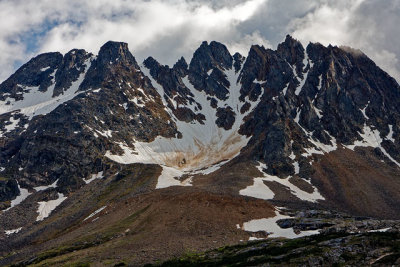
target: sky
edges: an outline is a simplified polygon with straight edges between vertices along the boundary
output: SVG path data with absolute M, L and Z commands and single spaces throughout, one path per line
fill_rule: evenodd
M 383 69 L 400 81 L 400 0 L 217 0 L 96 0 L 0 0 L 0 81 L 6 79 L 20 66 L 34 56 L 44 52 L 57 51 L 65 53 L 74 48 L 82 48 L 97 55 L 100 47 L 109 40 L 127 42 L 133 55 L 141 62 L 150 55 L 163 64 L 173 65 L 182 55 L 189 61 L 194 51 L 204 40 L 209 41 L 215 40 L 224 43 L 232 53 L 239 52 L 246 56 L 251 45 L 256 44 L 275 49 L 288 33 L 306 45 L 310 42 L 319 42 L 325 45 L 344 45 L 359 49 L 371 58 Z

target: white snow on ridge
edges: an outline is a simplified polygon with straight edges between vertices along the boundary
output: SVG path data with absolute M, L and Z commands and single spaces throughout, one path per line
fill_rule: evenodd
M 40 71 L 43 72 L 51 68 L 50 67 L 50 66 L 42 68 L 41 67 Z
M 385 228 L 373 230 L 367 231 L 370 232 L 386 232 L 392 228 L 390 227 L 386 227 L 388 228 Z
M 295 174 L 299 174 L 300 169 L 299 164 L 297 161 L 293 163 L 293 165 L 295 169 Z
M 309 70 L 305 73 L 303 73 L 303 79 L 300 79 L 300 78 L 297 74 L 293 67 L 292 67 L 294 75 L 295 73 L 296 78 L 300 83 L 298 87 L 296 88 L 295 93 L 298 96 L 300 93 L 303 87 L 304 86 L 308 76 Z M 304 69 L 306 68 L 309 62 L 309 60 L 307 52 L 305 50 L 304 55 L 303 63 L 304 65 Z M 312 67 L 311 65 L 310 63 L 310 67 Z
M 18 227 L 20 228 L 9 230 L 5 230 L 5 233 L 7 236 L 18 233 L 19 232 L 22 230 L 22 227 Z
M 318 91 L 320 91 L 322 87 L 322 73 L 319 77 L 319 83 L 317 87 Z
M 283 95 L 285 96 L 287 92 L 290 82 L 288 82 L 285 87 L 282 91 Z
M 296 112 L 297 112 L 296 116 L 294 120 L 306 135 L 307 136 L 309 141 L 315 146 L 310 148 L 305 148 L 306 152 L 302 154 L 302 156 L 307 157 L 311 156 L 313 154 L 319 154 L 323 155 L 324 153 L 328 153 L 336 150 L 337 149 L 337 145 L 336 138 L 330 135 L 329 132 L 325 131 L 326 134 L 330 136 L 331 140 L 330 141 L 331 145 L 328 145 L 320 142 L 312 137 L 313 133 L 308 131 L 300 125 L 299 121 L 300 119 L 301 110 L 298 107 Z
M 336 150 L 338 146 L 337 145 L 336 138 L 332 137 L 334 136 L 330 136 L 331 138 L 330 143 L 331 141 L 331 145 L 329 145 L 322 143 L 317 140 L 315 140 L 311 137 L 311 133 L 307 132 L 309 137 L 309 141 L 316 147 L 306 148 L 305 147 L 306 152 L 302 154 L 302 156 L 307 157 L 311 156 L 313 154 L 319 154 L 323 155 L 324 153 L 328 153 Z M 327 131 L 326 133 L 329 135 L 329 134 Z
M 17 126 L 20 120 L 18 117 L 18 119 L 14 119 L 13 116 L 11 116 L 9 122 L 11 122 L 11 124 L 5 125 L 5 130 L 4 132 L 0 132 L 0 137 L 2 137 L 5 133 L 13 131 Z
M 187 76 L 182 79 L 183 83 L 190 89 L 194 96 L 195 101 L 202 106 L 202 111 L 196 111 L 197 104 L 193 103 L 186 106 L 197 113 L 199 112 L 205 115 L 206 119 L 203 124 L 196 121 L 189 123 L 177 120 L 170 109 L 166 108 L 166 110 L 175 121 L 178 129 L 183 135 L 182 139 L 174 138 L 166 138 L 159 136 L 152 142 L 149 143 L 134 141 L 135 150 L 131 149 L 124 143 L 118 143 L 123 151 L 123 155 L 114 155 L 107 151 L 106 156 L 112 160 L 123 164 L 140 163 L 151 163 L 173 168 L 189 174 L 222 161 L 231 159 L 237 156 L 250 138 L 241 135 L 237 132 L 243 122 L 243 118 L 250 113 L 259 102 L 263 93 L 263 89 L 258 101 L 252 102 L 246 97 L 245 101 L 251 104 L 250 109 L 244 114 L 240 114 L 240 108 L 246 103 L 239 100 L 241 85 L 237 83 L 240 72 L 236 73 L 233 68 L 225 71 L 225 74 L 230 84 L 228 99 L 224 101 L 218 100 L 220 106 L 230 106 L 236 114 L 234 124 L 230 130 L 226 130 L 217 126 L 215 122 L 217 120 L 216 109 L 211 108 L 209 96 L 203 91 L 197 91 L 189 81 Z M 142 70 L 152 83 L 160 95 L 165 106 L 167 106 L 164 96 L 164 92 L 161 85 L 156 82 L 149 73 L 148 69 L 142 66 Z
M 276 182 L 284 186 L 289 189 L 292 194 L 301 200 L 312 202 L 316 202 L 316 201 L 325 199 L 318 191 L 316 187 L 315 187 L 310 184 L 313 188 L 313 193 L 309 193 L 302 190 L 290 182 L 289 179 L 292 177 L 290 176 L 284 179 L 271 175 L 264 173 L 263 169 L 267 168 L 266 164 L 260 162 L 258 167 L 259 171 L 263 173 L 263 177 L 254 178 L 254 183 L 246 188 L 239 191 L 239 194 L 242 195 L 268 200 L 269 199 L 273 199 L 275 195 L 271 189 L 266 185 L 265 185 L 264 181 L 272 182 Z
M 88 184 L 96 179 L 100 179 L 104 177 L 103 175 L 103 171 L 98 172 L 97 174 L 93 174 L 90 176 L 92 177 L 86 180 L 84 178 L 84 182 L 87 184 Z
M 39 206 L 37 211 L 39 215 L 38 216 L 36 219 L 36 221 L 41 221 L 49 216 L 56 207 L 60 205 L 63 201 L 67 199 L 62 193 L 58 193 L 58 198 L 54 200 L 44 201 L 38 202 Z
M 277 211 L 275 211 L 275 217 L 262 219 L 252 220 L 243 224 L 242 229 L 248 232 L 256 232 L 263 231 L 268 233 L 268 238 L 275 238 L 282 237 L 290 239 L 306 236 L 312 235 L 319 234 L 318 230 L 303 231 L 298 234 L 296 234 L 292 228 L 282 229 L 277 223 L 278 220 L 292 218 L 291 216 L 282 215 Z M 255 238 L 251 238 L 248 240 L 256 240 Z
M 191 183 L 191 177 L 188 178 L 183 181 L 179 181 L 177 178 L 181 177 L 184 173 L 184 172 L 172 167 L 162 166 L 163 169 L 161 174 L 158 179 L 157 186 L 156 184 L 156 189 L 166 188 L 172 186 L 192 186 Z
M 379 148 L 385 156 L 389 158 L 395 164 L 400 167 L 400 163 L 395 160 L 382 146 L 381 144 L 383 140 L 380 136 L 380 133 L 378 129 L 373 130 L 368 126 L 364 123 L 363 133 L 359 133 L 359 134 L 362 139 L 360 142 L 360 140 L 356 140 L 353 145 L 345 145 L 343 146 L 354 151 L 355 147 L 370 147 Z
M 15 120 L 11 115 L 10 120 L 11 124 L 5 126 L 7 132 L 9 132 L 15 129 L 18 124 L 20 120 L 21 119 L 17 119 Z
M 92 213 L 87 217 L 82 221 L 85 221 L 91 218 L 99 213 L 107 207 L 108 206 L 104 206 L 100 208 Z
M 3 211 L 7 211 L 23 202 L 28 196 L 32 194 L 27 189 L 21 188 L 18 182 L 17 182 L 20 193 L 14 200 L 11 200 L 11 206 L 8 208 Z
M 225 164 L 230 160 L 224 160 L 220 162 L 212 165 L 208 167 L 192 171 L 190 174 L 198 174 L 207 175 L 212 173 L 216 171 L 221 168 L 224 164 Z
M 40 115 L 44 115 L 49 113 L 65 102 L 70 100 L 79 94 L 84 92 L 77 92 L 79 87 L 83 80 L 87 71 L 91 64 L 91 57 L 85 61 L 85 72 L 80 74 L 80 75 L 76 81 L 74 81 L 70 87 L 60 95 L 56 97 L 52 97 L 55 84 L 54 78 L 56 70 L 51 74 L 53 77 L 53 84 L 44 92 L 39 91 L 39 86 L 35 87 L 29 87 L 18 85 L 22 87 L 29 92 L 23 94 L 23 100 L 17 101 L 13 98 L 8 98 L 4 101 L 0 101 L 0 115 L 11 111 L 21 110 L 19 112 L 27 116 L 31 119 L 35 116 Z M 11 104 L 6 105 L 9 100 Z
M 264 183 L 265 177 L 256 177 L 258 178 L 254 178 L 254 183 L 246 188 L 239 191 L 239 194 L 244 196 L 248 196 L 261 199 L 268 200 L 273 199 L 275 195 L 275 193 Z
M 389 132 L 386 138 L 388 140 L 394 143 L 395 143 L 395 139 L 393 137 L 393 125 L 388 125 L 389 129 Z
M 315 112 L 319 119 L 320 119 L 324 116 L 320 113 L 322 113 L 322 110 L 319 109 L 313 105 L 312 106 Z
M 263 80 L 265 81 L 260 81 L 256 79 L 255 80 L 254 78 L 253 83 L 262 85 L 263 84 L 267 81 Z
M 301 112 L 300 108 L 297 108 L 296 111 L 296 116 L 294 120 L 297 124 L 299 124 L 300 128 L 301 127 L 299 123 L 300 117 Z
M 366 114 L 366 110 L 370 102 L 369 100 L 367 104 L 363 109 L 360 109 L 360 111 L 361 111 L 363 115 L 366 120 L 369 120 L 369 118 Z
M 42 186 L 34 187 L 34 190 L 37 192 L 46 190 L 50 188 L 55 188 L 57 187 L 58 179 L 53 183 L 51 184 L 46 186 Z

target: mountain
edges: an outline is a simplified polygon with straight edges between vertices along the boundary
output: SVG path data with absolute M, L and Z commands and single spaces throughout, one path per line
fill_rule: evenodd
M 44 53 L 30 60 L 0 85 L 0 210 L 0 264 L 53 264 L 95 262 L 99 264 L 141 264 L 165 260 L 188 251 L 198 251 L 236 244 L 242 240 L 270 237 L 298 237 L 324 231 L 373 231 L 381 229 L 396 231 L 400 217 L 400 88 L 397 82 L 360 51 L 347 47 L 324 46 L 318 43 L 311 43 L 306 47 L 288 35 L 275 51 L 253 44 L 247 56 L 230 53 L 224 44 L 216 42 L 202 42 L 189 63 L 182 57 L 173 67 L 163 65 L 150 56 L 140 65 L 124 43 L 110 41 L 103 45 L 97 56 L 77 48 L 64 55 L 57 53 Z

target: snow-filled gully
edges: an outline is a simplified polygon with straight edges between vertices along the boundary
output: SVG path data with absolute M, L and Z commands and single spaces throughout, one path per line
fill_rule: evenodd
M 107 157 L 121 164 L 142 163 L 150 163 L 162 165 L 163 169 L 158 181 L 157 188 L 163 188 L 176 185 L 187 186 L 191 186 L 191 176 L 195 174 L 208 174 L 216 170 L 229 160 L 237 156 L 242 148 L 247 145 L 250 138 L 239 134 L 238 131 L 244 119 L 257 105 L 261 99 L 262 93 L 257 101 L 252 102 L 246 97 L 246 102 L 250 103 L 251 106 L 249 110 L 243 114 L 240 113 L 240 108 L 246 103 L 239 100 L 241 84 L 237 82 L 240 71 L 236 73 L 233 68 L 225 70 L 225 74 L 230 84 L 228 100 L 223 101 L 219 100 L 218 107 L 231 106 L 235 114 L 235 122 L 230 130 L 226 130 L 217 126 L 215 122 L 217 120 L 216 109 L 211 108 L 211 101 L 205 92 L 201 92 L 194 88 L 187 76 L 182 79 L 183 83 L 194 94 L 194 98 L 202 107 L 201 113 L 205 115 L 206 119 L 203 125 L 196 121 L 188 123 L 176 119 L 171 110 L 166 109 L 174 120 L 178 129 L 183 135 L 182 139 L 158 137 L 152 142 L 148 143 L 136 141 L 134 143 L 135 148 L 134 150 L 123 143 L 117 143 L 123 151 L 123 155 L 115 155 L 110 152 L 105 153 Z M 149 73 L 149 70 L 142 66 L 141 68 L 145 75 L 150 78 L 153 85 L 157 90 L 162 97 L 164 93 L 161 85 L 156 82 Z M 187 173 L 189 178 L 182 182 L 178 178 Z M 195 105 L 186 106 L 194 111 Z M 166 107 L 167 105 L 166 101 L 162 98 Z M 185 161 L 184 165 L 180 164 Z

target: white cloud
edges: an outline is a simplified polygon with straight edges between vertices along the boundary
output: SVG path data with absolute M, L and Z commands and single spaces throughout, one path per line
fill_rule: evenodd
M 293 35 L 304 43 L 313 42 L 319 42 L 325 45 L 345 45 L 360 49 L 372 59 L 383 69 L 400 81 L 400 67 L 398 58 L 400 55 L 400 41 L 398 37 L 400 32 L 398 26 L 400 22 L 400 17 L 396 14 L 400 14 L 400 5 L 395 0 L 382 2 L 378 0 L 351 0 L 347 1 L 324 1 L 311 12 L 302 17 L 292 20 L 288 27 L 289 30 Z M 393 36 L 396 36 L 395 45 L 388 40 Z M 389 4 L 389 8 L 382 7 Z
M 236 31 L 235 26 L 240 23 L 249 19 L 267 0 L 250 0 L 231 7 L 223 7 L 215 10 L 211 5 L 199 2 L 173 1 L 136 1 L 134 5 L 117 6 L 114 10 L 115 14 L 119 14 L 113 19 L 104 19 L 103 15 L 93 14 L 84 25 L 79 25 L 64 24 L 52 29 L 43 41 L 41 51 L 58 50 L 65 52 L 76 46 L 87 50 L 96 52 L 101 45 L 110 39 L 128 42 L 132 51 L 141 59 L 146 56 L 142 53 L 156 50 L 172 40 L 180 40 L 176 47 L 168 47 L 169 53 L 161 54 L 160 60 L 170 64 L 177 59 L 178 55 L 170 56 L 172 49 L 183 52 L 187 57 L 203 40 L 217 39 L 221 41 L 235 41 L 242 38 L 243 34 Z M 100 10 L 104 9 L 99 5 Z
M 272 48 L 272 47 L 271 43 L 262 36 L 261 35 L 259 31 L 256 31 L 251 34 L 247 34 L 241 37 L 240 40 L 236 40 L 232 42 L 228 42 L 227 44 L 228 48 L 229 49 L 231 54 L 238 52 L 243 55 L 246 56 L 251 46 L 251 45 L 256 44 L 264 46 L 266 48 Z
M 251 44 L 261 44 L 267 47 L 276 46 L 288 32 L 305 43 L 312 41 L 325 44 L 348 45 L 362 50 L 386 70 L 400 80 L 398 56 L 400 56 L 399 21 L 400 7 L 397 0 L 380 1 L 376 0 L 299 0 L 294 2 L 290 0 L 196 0 L 192 1 L 184 0 L 116 0 L 112 1 L 102 0 L 83 1 L 77 0 L 0 0 L 0 52 L 0 81 L 13 73 L 15 62 L 25 62 L 34 54 L 50 51 L 60 51 L 64 53 L 74 48 L 81 48 L 96 53 L 102 44 L 109 40 L 128 42 L 131 50 L 139 61 L 150 55 L 165 64 L 172 64 L 183 54 L 189 61 L 193 52 L 203 40 L 215 40 L 225 43 L 232 53 L 238 51 L 246 55 Z

